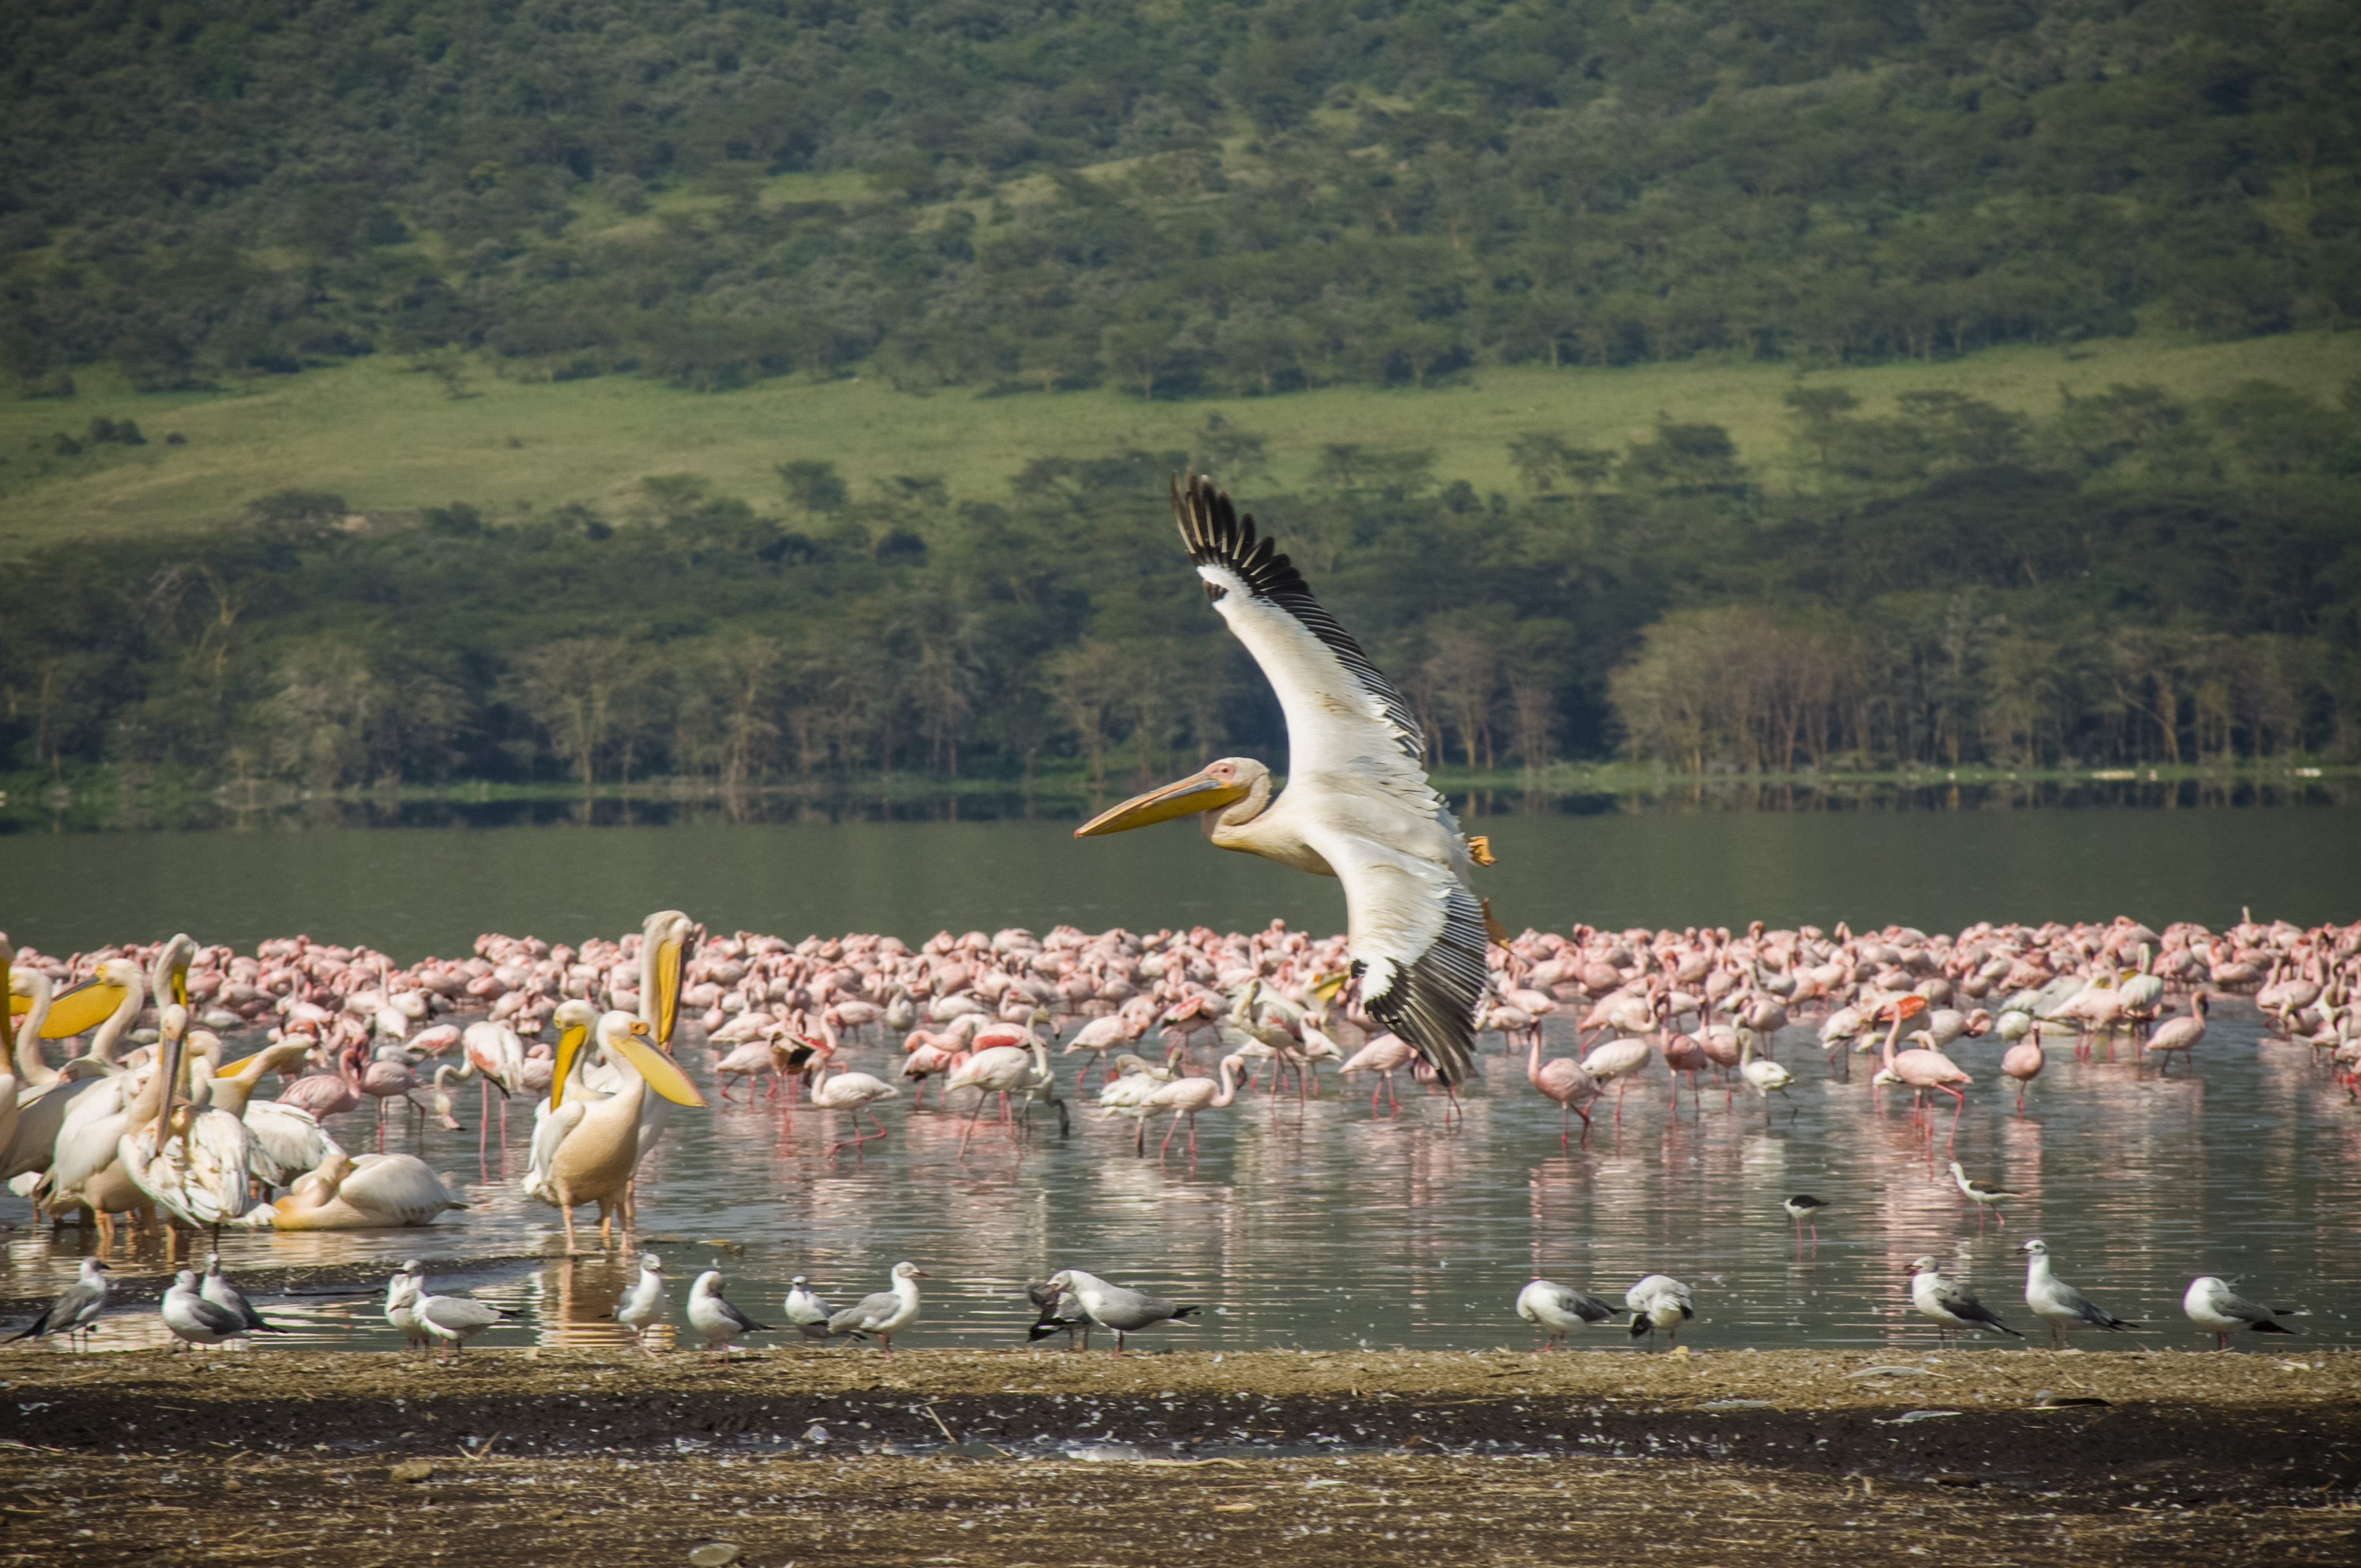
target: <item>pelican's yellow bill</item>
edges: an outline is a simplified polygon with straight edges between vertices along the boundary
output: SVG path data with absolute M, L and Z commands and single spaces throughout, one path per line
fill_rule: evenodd
M 563 1031 L 553 1056 L 553 1070 L 549 1105 L 553 1113 L 563 1105 L 563 1096 L 574 1065 L 590 1035 L 588 1025 L 574 1025 Z
M 93 979 L 56 996 L 40 1032 L 43 1039 L 60 1039 L 82 1034 L 96 1027 L 121 1005 L 126 993 L 124 988 Z
M 1245 798 L 1249 790 L 1201 772 L 1137 796 L 1108 810 L 1074 830 L 1073 837 L 1102 836 L 1224 807 Z
M 672 1058 L 632 1036 L 623 1036 L 607 1042 L 610 1049 L 618 1049 L 646 1080 L 649 1088 L 668 1101 L 686 1106 L 705 1106 L 706 1101 Z
M 674 939 L 659 943 L 656 958 L 655 1036 L 657 1044 L 668 1051 L 676 1024 L 683 967 L 682 945 Z

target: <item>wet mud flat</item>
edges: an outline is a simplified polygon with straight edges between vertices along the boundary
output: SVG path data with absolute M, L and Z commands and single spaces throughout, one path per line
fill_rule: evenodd
M 2361 1354 L 1942 1353 L 1931 1359 L 1814 1352 L 1701 1354 L 1173 1354 L 775 1351 L 732 1362 L 593 1352 L 478 1350 L 450 1369 L 384 1354 L 273 1353 L 71 1356 L 47 1349 L 0 1354 L 0 1559 L 89 1563 L 399 1561 L 685 1563 L 701 1546 L 734 1545 L 741 1563 L 1206 1563 L 1279 1557 L 1310 1563 L 1556 1562 L 1752 1564 L 1791 1559 L 1844 1561 L 2348 1563 L 2361 1559 Z

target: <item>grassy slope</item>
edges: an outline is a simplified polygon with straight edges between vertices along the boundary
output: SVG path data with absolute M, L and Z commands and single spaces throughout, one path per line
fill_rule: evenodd
M 0 402 L 0 558 L 94 533 L 181 528 L 234 517 L 249 499 L 286 488 L 335 490 L 358 510 L 406 510 L 465 499 L 500 518 L 577 500 L 625 511 L 643 476 L 688 472 L 769 510 L 782 500 L 773 465 L 797 457 L 832 458 L 856 484 L 896 474 L 941 474 L 956 499 L 998 499 L 1022 464 L 1040 455 L 1186 447 L 1210 411 L 1269 441 L 1273 488 L 1303 484 L 1325 443 L 1437 449 L 1439 476 L 1488 489 L 1514 488 L 1502 444 L 1521 430 L 1554 429 L 1582 444 L 1610 446 L 1646 434 L 1659 415 L 1727 425 L 1749 463 L 1779 463 L 1786 451 L 1782 397 L 1798 379 L 1792 367 L 1696 362 L 1618 368 L 1486 367 L 1427 392 L 1343 388 L 1264 400 L 1225 398 L 1147 404 L 1112 389 L 983 399 L 963 389 L 912 397 L 871 378 L 818 384 L 791 378 L 721 394 L 697 394 L 621 376 L 563 384 L 510 382 L 473 365 L 475 396 L 451 400 L 434 380 L 386 356 L 221 393 L 137 395 L 86 375 L 80 398 Z M 1879 413 L 1898 392 L 1939 386 L 2042 416 L 2055 411 L 2062 388 L 2088 393 L 2115 382 L 2151 382 L 2191 400 L 2259 377 L 2329 398 L 2361 368 L 2361 337 L 2306 334 L 2229 344 L 2176 344 L 2147 336 L 2061 349 L 2011 346 L 1949 363 L 1903 363 L 1817 374 L 1815 383 L 1847 386 Z M 93 416 L 136 417 L 150 440 L 146 447 L 98 446 L 73 459 L 46 456 L 50 432 L 82 433 Z

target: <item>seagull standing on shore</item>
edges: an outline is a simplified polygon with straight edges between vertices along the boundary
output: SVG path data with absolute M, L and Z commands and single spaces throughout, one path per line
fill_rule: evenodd
M 2070 1345 L 2070 1331 L 2077 1326 L 2093 1326 L 2116 1332 L 2137 1329 L 2141 1325 L 2114 1318 L 2099 1308 L 2077 1289 L 2054 1276 L 2047 1245 L 2037 1238 L 2024 1242 L 2022 1249 L 2029 1257 L 2025 1298 L 2029 1309 L 2049 1324 L 2052 1350 Z
M 159 1309 L 161 1319 L 179 1343 L 172 1347 L 174 1353 L 196 1344 L 214 1345 L 244 1336 L 247 1331 L 243 1320 L 236 1313 L 202 1297 L 198 1275 L 185 1268 L 177 1272 L 174 1284 L 166 1291 Z
M 30 1326 L 9 1337 L 8 1343 L 60 1332 L 68 1334 L 70 1349 L 79 1334 L 84 1349 L 94 1324 L 105 1305 L 108 1294 L 108 1266 L 101 1260 L 85 1256 L 81 1262 L 78 1277 Z
M 247 1333 L 269 1332 L 281 1333 L 290 1332 L 266 1321 L 222 1271 L 218 1253 L 208 1255 L 201 1292 L 204 1299 L 232 1313 L 240 1320 Z
M 423 1266 L 422 1260 L 411 1259 L 388 1282 L 383 1313 L 388 1322 L 404 1334 L 407 1349 L 423 1352 L 432 1349 L 432 1339 L 417 1321 L 416 1309 Z
M 707 1270 L 696 1277 L 686 1311 L 691 1325 L 704 1337 L 708 1352 L 718 1350 L 726 1354 L 737 1348 L 734 1342 L 751 1332 L 772 1332 L 771 1326 L 756 1322 L 723 1298 L 723 1277 L 718 1270 Z
M 792 1278 L 790 1290 L 784 1303 L 785 1316 L 805 1339 L 824 1341 L 828 1336 L 828 1322 L 835 1310 L 828 1302 L 810 1290 L 807 1277 L 799 1275 Z
M 456 1363 L 467 1339 L 518 1314 L 469 1297 L 443 1296 L 431 1293 L 421 1265 L 415 1259 L 406 1268 L 416 1293 L 412 1314 L 420 1330 L 450 1347 L 438 1359 Z
M 642 1253 L 639 1274 L 617 1302 L 611 1316 L 631 1331 L 635 1349 L 653 1355 L 646 1343 L 646 1334 L 664 1317 L 665 1302 L 665 1277 L 660 1257 L 652 1252 Z
M 1938 1322 L 1939 1340 L 1962 1331 L 1993 1329 L 2021 1339 L 2025 1336 L 2003 1322 L 1983 1305 L 1964 1283 L 1944 1277 L 1934 1256 L 1920 1256 L 1910 1265 L 1912 1302 L 1919 1312 Z
M 1200 1310 L 1195 1305 L 1184 1306 L 1110 1283 L 1084 1271 L 1070 1269 L 1055 1274 L 1048 1283 L 1050 1288 L 1072 1296 L 1091 1321 L 1117 1332 L 1117 1355 L 1124 1354 L 1126 1337 L 1163 1321 L 1182 1320 Z
M 1644 1277 L 1626 1292 L 1626 1305 L 1634 1314 L 1631 1331 L 1633 1337 L 1646 1336 L 1652 1348 L 1654 1332 L 1661 1328 L 1667 1332 L 1668 1349 L 1675 1341 L 1680 1324 L 1694 1316 L 1692 1288 L 1660 1274 Z
M 1619 1310 L 1595 1296 L 1538 1277 L 1521 1288 L 1515 1304 L 1519 1317 L 1543 1329 L 1546 1337 L 1534 1354 L 1553 1349 L 1563 1350 L 1569 1332 L 1586 1325 L 1610 1321 Z
M 907 1260 L 896 1264 L 892 1271 L 892 1288 L 870 1295 L 855 1304 L 836 1313 L 828 1321 L 827 1331 L 830 1336 L 873 1334 L 879 1339 L 888 1358 L 892 1355 L 891 1338 L 916 1320 L 920 1309 L 920 1297 L 915 1280 L 928 1276 Z
M 2265 1333 L 2292 1334 L 2297 1332 L 2276 1321 L 2277 1317 L 2294 1315 L 2297 1310 L 2268 1308 L 2238 1296 L 2223 1278 L 2209 1276 L 2193 1278 L 2183 1296 L 2183 1312 L 2199 1326 L 2214 1333 L 2219 1352 L 2229 1349 L 2229 1334 L 2241 1330 Z

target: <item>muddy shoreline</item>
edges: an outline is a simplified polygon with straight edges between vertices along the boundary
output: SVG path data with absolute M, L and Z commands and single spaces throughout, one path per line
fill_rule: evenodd
M 1711 1354 L 1170 1354 L 770 1351 L 731 1362 L 585 1351 L 478 1350 L 450 1369 L 381 1353 L 74 1355 L 20 1348 L 0 1355 L 0 1542 L 19 1554 L 71 1550 L 77 1562 L 232 1562 L 331 1550 L 356 1564 L 446 1553 L 496 1565 L 612 1549 L 618 1561 L 684 1562 L 698 1544 L 737 1543 L 746 1563 L 1213 1563 L 1277 1554 L 1305 1563 L 1660 1562 L 1668 1548 L 1703 1563 L 1900 1560 L 1971 1538 L 1980 1562 L 2025 1562 L 2070 1543 L 2080 1562 L 2352 1562 L 2361 1476 L 2361 1354 L 1942 1353 L 1930 1359 L 1807 1352 Z

